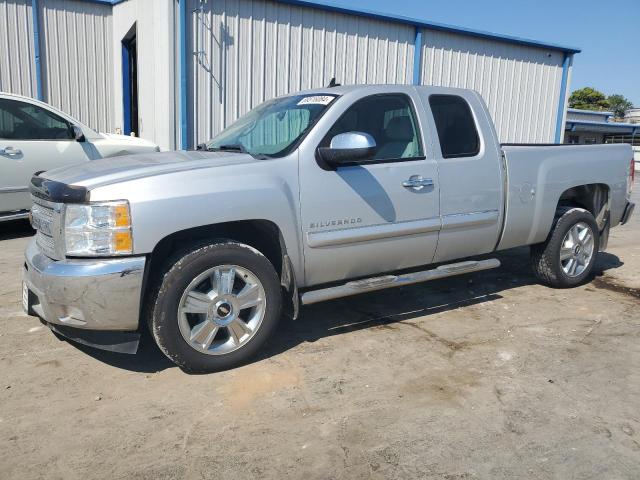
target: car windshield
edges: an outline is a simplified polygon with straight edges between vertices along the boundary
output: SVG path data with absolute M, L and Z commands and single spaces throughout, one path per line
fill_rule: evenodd
M 217 151 L 234 151 L 248 153 L 255 157 L 277 157 L 286 155 L 294 148 L 298 140 L 309 131 L 317 120 L 337 96 L 333 95 L 319 95 L 299 95 L 283 97 L 268 101 L 260 105 L 243 116 L 230 126 L 204 145 L 206 150 Z

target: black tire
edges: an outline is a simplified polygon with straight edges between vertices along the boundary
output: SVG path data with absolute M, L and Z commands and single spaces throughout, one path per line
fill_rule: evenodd
M 246 245 L 227 240 L 221 240 L 179 254 L 168 264 L 151 297 L 151 307 L 146 315 L 151 333 L 160 350 L 173 362 L 187 372 L 204 373 L 225 370 L 247 363 L 262 347 L 274 331 L 280 318 L 282 298 L 279 278 L 273 266 L 265 256 L 255 249 Z M 180 331 L 178 320 L 178 311 L 180 300 L 187 287 L 200 274 L 218 265 L 236 265 L 248 270 L 258 278 L 263 287 L 266 298 L 265 312 L 260 325 L 250 339 L 236 350 L 225 354 L 213 355 L 199 352 L 184 339 Z
M 581 208 L 563 208 L 558 211 L 551 232 L 545 242 L 531 246 L 531 260 L 533 271 L 538 280 L 542 283 L 555 288 L 570 288 L 582 284 L 589 276 L 594 265 L 599 247 L 599 232 L 595 219 L 591 213 Z M 578 275 L 570 276 L 563 270 L 560 258 L 560 252 L 565 236 L 570 229 L 580 222 L 587 224 L 590 228 L 594 238 L 593 253 L 585 269 Z

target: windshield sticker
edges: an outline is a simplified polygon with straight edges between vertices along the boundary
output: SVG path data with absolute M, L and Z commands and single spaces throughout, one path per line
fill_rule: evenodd
M 317 104 L 326 105 L 330 103 L 335 97 L 331 95 L 319 95 L 315 96 L 309 96 L 302 99 L 296 104 L 298 105 Z

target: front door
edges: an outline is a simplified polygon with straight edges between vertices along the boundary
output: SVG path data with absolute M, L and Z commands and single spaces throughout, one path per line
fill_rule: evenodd
M 327 146 L 335 135 L 352 131 L 369 133 L 376 140 L 377 149 L 373 159 L 355 165 L 329 169 L 314 159 L 313 152 L 302 150 L 300 161 L 301 213 L 307 286 L 431 263 L 435 253 L 440 225 L 437 163 L 425 153 L 426 140 L 421 129 L 422 119 L 416 115 L 413 94 L 399 93 L 372 95 L 357 100 L 341 113 L 334 110 L 333 116 L 337 118 L 318 146 Z
M 89 160 L 89 156 L 81 143 L 76 141 L 70 124 L 60 116 L 35 104 L 6 98 L 0 98 L 0 213 L 30 209 L 31 204 L 28 187 L 32 175 L 36 172 L 50 170 L 57 167 Z

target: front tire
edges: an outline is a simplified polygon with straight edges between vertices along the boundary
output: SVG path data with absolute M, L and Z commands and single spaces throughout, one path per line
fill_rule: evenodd
M 599 248 L 599 233 L 596 221 L 591 213 L 581 208 L 567 208 L 559 211 L 551 233 L 545 242 L 531 246 L 531 260 L 534 273 L 542 283 L 557 288 L 569 288 L 579 285 L 585 281 L 593 268 Z
M 203 373 L 229 369 L 247 363 L 261 348 L 276 328 L 281 312 L 281 292 L 279 279 L 273 266 L 266 257 L 252 247 L 231 241 L 223 240 L 193 250 L 180 255 L 166 270 L 155 292 L 148 320 L 151 332 L 158 346 L 167 357 L 186 371 Z

